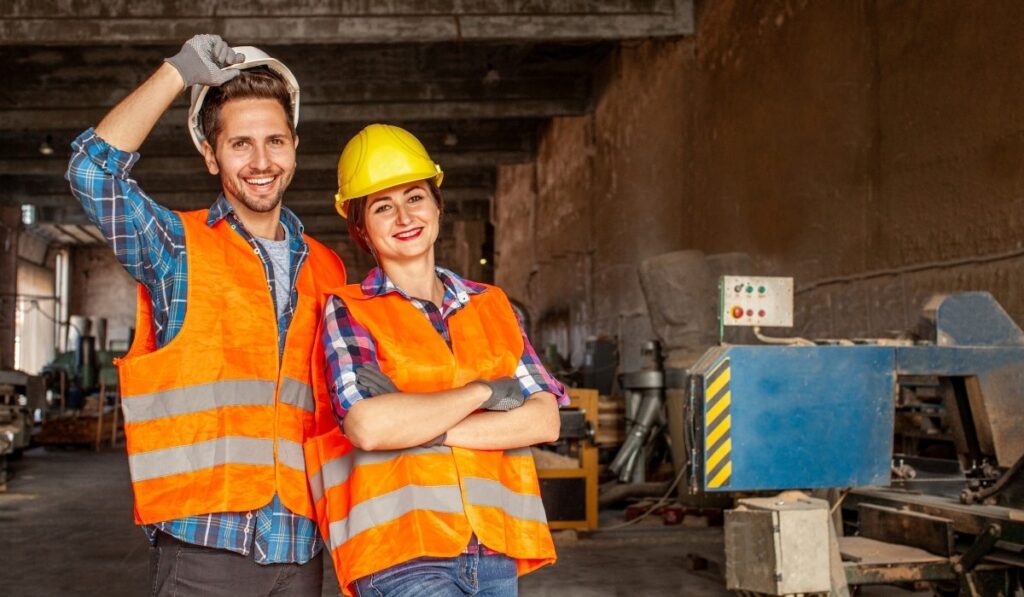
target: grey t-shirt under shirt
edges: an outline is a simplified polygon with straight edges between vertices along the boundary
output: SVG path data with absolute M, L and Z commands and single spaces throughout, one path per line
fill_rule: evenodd
M 279 319 L 290 301 L 290 251 L 287 227 L 283 226 L 285 238 L 279 241 L 260 238 L 256 239 L 268 256 L 273 266 L 275 281 L 275 300 L 277 315 Z

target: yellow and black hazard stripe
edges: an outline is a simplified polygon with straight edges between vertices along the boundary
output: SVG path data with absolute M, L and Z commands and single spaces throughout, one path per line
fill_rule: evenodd
M 726 358 L 716 365 L 705 378 L 704 390 L 704 455 L 705 459 L 704 466 L 706 487 L 710 489 L 729 487 L 732 470 L 731 447 L 731 419 L 730 360 Z

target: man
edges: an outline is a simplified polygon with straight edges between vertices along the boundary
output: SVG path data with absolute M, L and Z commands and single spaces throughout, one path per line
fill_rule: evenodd
M 302 444 L 313 431 L 314 387 L 321 387 L 310 366 L 321 312 L 321 289 L 344 282 L 344 267 L 336 254 L 304 235 L 298 218 L 281 204 L 294 173 L 300 88 L 287 67 L 253 47 L 232 49 L 216 35 L 197 35 L 93 128 L 76 138 L 67 175 L 73 193 L 108 240 L 120 262 L 139 283 L 137 335 L 129 354 L 119 363 L 129 461 L 135 498 L 135 518 L 152 540 L 151 571 L 153 595 L 321 595 L 322 557 L 305 471 Z M 189 129 L 211 175 L 219 176 L 223 191 L 208 211 L 173 212 L 152 201 L 129 175 L 139 147 L 179 92 L 192 87 Z

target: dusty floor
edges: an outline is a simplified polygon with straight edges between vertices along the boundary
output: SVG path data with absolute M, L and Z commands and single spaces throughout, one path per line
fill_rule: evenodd
M 15 597 L 88 596 L 116 597 L 145 595 L 147 586 L 148 542 L 131 521 L 131 498 L 124 452 L 52 451 L 33 449 L 12 465 L 14 476 L 0 501 L 0 595 Z M 722 549 L 720 531 L 713 529 L 687 529 L 658 526 L 636 530 L 602 533 L 588 539 L 558 536 L 560 563 L 525 578 L 521 584 L 521 595 L 564 597 L 662 595 L 716 596 L 729 594 L 713 571 L 689 572 L 686 566 L 686 554 L 694 552 L 717 558 Z M 332 571 L 325 574 L 324 596 L 338 595 Z

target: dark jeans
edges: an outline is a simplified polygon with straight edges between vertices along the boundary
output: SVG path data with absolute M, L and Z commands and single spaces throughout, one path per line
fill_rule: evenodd
M 230 551 L 203 547 L 182 542 L 164 533 L 158 533 L 156 545 L 151 547 L 150 564 L 151 596 L 156 597 L 177 597 L 208 596 L 213 597 L 260 596 L 319 597 L 322 593 L 323 571 L 323 551 L 306 564 L 275 564 L 263 565 L 256 563 L 252 556 L 244 556 Z
M 515 560 L 501 554 L 468 553 L 452 558 L 418 558 L 357 580 L 354 585 L 357 597 L 513 597 L 517 596 L 518 584 Z

